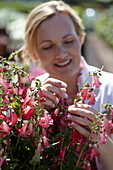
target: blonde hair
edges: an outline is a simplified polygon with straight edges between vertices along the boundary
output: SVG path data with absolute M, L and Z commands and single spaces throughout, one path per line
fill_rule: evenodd
M 76 31 L 79 37 L 80 35 L 82 39 L 82 43 L 84 40 L 85 34 L 83 25 L 82 25 L 80 17 L 77 14 L 70 6 L 62 1 L 48 1 L 50 2 L 46 2 L 38 6 L 31 11 L 27 19 L 27 21 L 25 29 L 25 34 L 23 50 L 22 55 L 23 59 L 29 61 L 27 60 L 31 60 L 33 58 L 33 54 L 37 54 L 36 49 L 37 49 L 36 38 L 36 32 L 40 24 L 45 20 L 54 15 L 58 13 L 65 13 L 69 15 L 73 22 L 75 26 Z

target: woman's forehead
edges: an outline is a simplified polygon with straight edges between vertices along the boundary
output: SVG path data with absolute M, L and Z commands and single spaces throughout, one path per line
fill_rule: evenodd
M 58 14 L 57 14 L 53 16 L 52 17 L 47 19 L 41 23 L 37 30 L 38 36 L 39 36 L 43 37 L 42 36 L 46 38 L 46 37 L 50 37 L 54 35 L 54 37 L 56 33 L 58 37 L 59 36 L 61 35 L 64 36 L 67 34 L 71 33 L 75 33 L 76 31 L 75 32 L 75 27 L 73 22 L 68 14 L 60 13 Z

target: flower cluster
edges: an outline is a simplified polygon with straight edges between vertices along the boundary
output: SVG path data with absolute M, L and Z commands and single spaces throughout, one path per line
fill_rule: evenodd
M 0 60 L 0 168 L 4 170 L 5 169 L 25 169 L 32 170 L 39 169 L 43 170 L 60 169 L 76 169 L 81 167 L 81 169 L 90 169 L 94 159 L 93 160 L 94 156 L 100 156 L 95 150 L 90 137 L 87 139 L 83 136 L 71 126 L 72 122 L 67 120 L 68 111 L 68 107 L 70 104 L 70 99 L 65 99 L 61 98 L 59 103 L 57 107 L 50 112 L 46 110 L 41 106 L 41 102 L 44 101 L 43 95 L 41 89 L 41 82 L 38 80 L 36 80 L 36 87 L 32 87 L 29 79 L 30 75 L 25 72 L 23 68 L 13 63 L 7 61 L 1 57 Z M 91 131 L 90 134 L 93 132 L 101 132 L 100 139 L 100 143 L 102 144 L 106 143 L 107 137 L 105 136 L 110 135 L 110 131 L 113 127 L 113 125 L 110 120 L 106 117 L 98 112 L 96 116 L 100 118 L 104 121 L 103 125 L 99 125 L 94 121 L 94 126 Z M 95 97 L 92 86 L 84 83 L 84 84 L 77 96 L 74 103 L 81 102 L 85 103 L 85 99 L 89 100 L 89 104 L 95 104 Z M 94 76 L 94 85 L 97 89 L 100 85 L 98 78 L 98 73 L 94 73 L 88 76 Z M 108 102 L 106 105 L 102 106 L 110 113 L 112 113 L 112 106 Z M 24 78 L 27 76 L 28 79 Z

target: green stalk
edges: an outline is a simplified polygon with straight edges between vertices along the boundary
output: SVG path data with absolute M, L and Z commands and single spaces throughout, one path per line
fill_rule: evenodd
M 16 151 L 20 138 L 20 136 L 18 134 L 18 139 L 16 143 L 15 149 Z
M 92 132 L 93 131 L 91 131 L 88 138 L 87 139 L 83 148 L 80 154 L 77 162 L 74 170 L 76 170 L 77 167 L 79 163 L 83 153 L 87 145 L 87 143 L 89 140 L 90 136 Z M 97 116 L 100 110 L 103 106 L 102 104 L 101 106 L 97 112 L 98 113 L 96 114 Z M 96 115 L 93 121 L 93 125 L 94 124 L 96 117 Z
M 90 74 L 89 75 L 85 81 L 80 89 L 80 91 L 82 91 L 84 86 L 85 86 L 85 84 L 89 78 L 89 77 L 93 76 Z
M 66 129 L 62 139 L 61 147 L 60 151 L 60 153 L 63 148 L 63 144 L 65 137 L 65 136 L 67 132 L 67 123 L 66 125 Z M 63 166 L 62 161 L 62 159 L 61 162 L 60 170 L 62 170 L 62 164 Z
M 74 169 L 75 170 L 76 170 L 77 167 L 79 163 L 83 153 L 87 145 L 87 143 L 89 139 L 91 133 L 90 132 L 88 139 L 87 139 L 83 148 L 79 156 L 78 160 Z

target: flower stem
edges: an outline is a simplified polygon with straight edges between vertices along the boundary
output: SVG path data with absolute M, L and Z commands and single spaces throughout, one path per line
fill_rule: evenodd
M 76 170 L 77 167 L 79 163 L 83 153 L 87 145 L 88 140 L 89 142 L 89 138 L 91 134 L 90 132 L 88 139 L 87 137 L 87 139 L 83 148 L 79 156 L 78 160 L 74 169 L 75 170 Z

